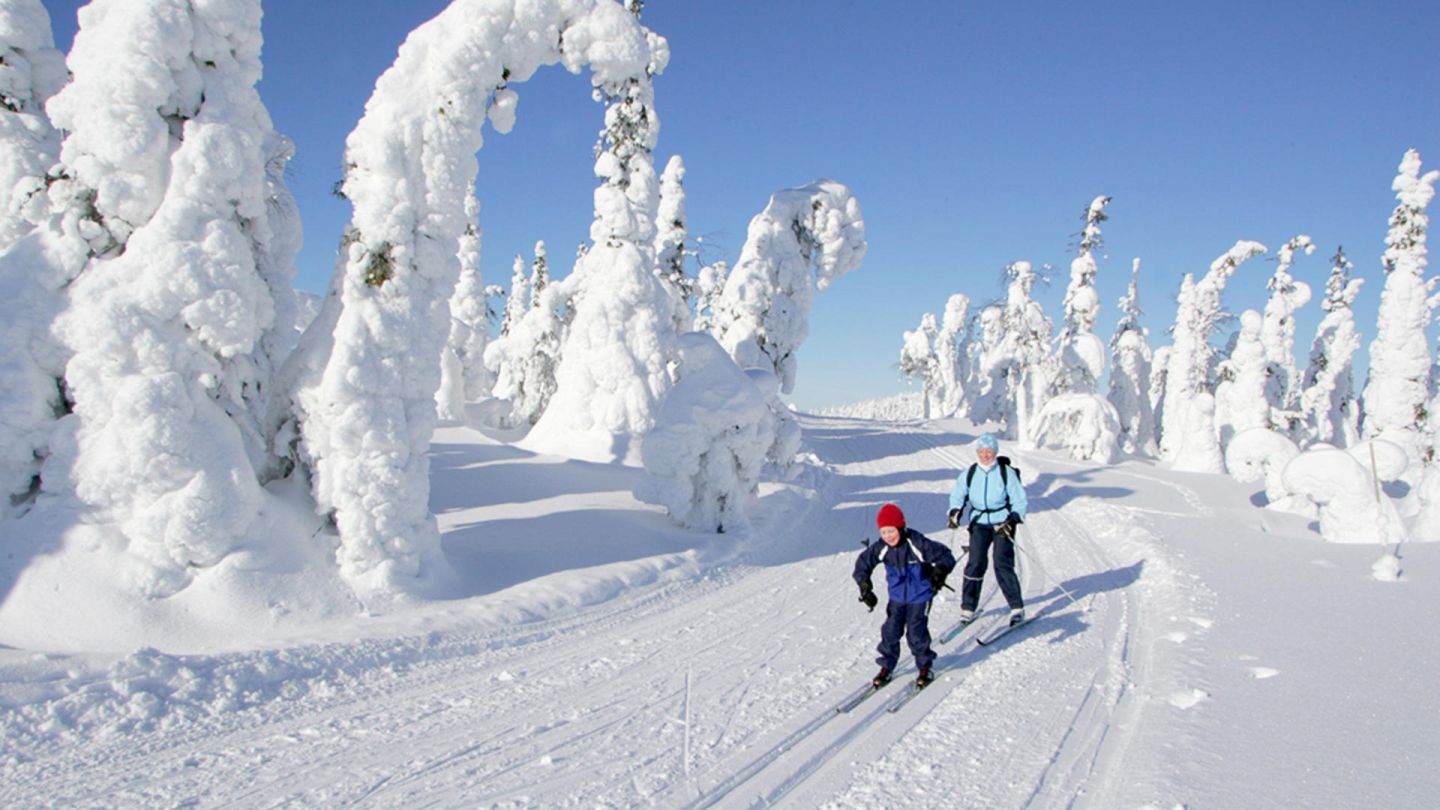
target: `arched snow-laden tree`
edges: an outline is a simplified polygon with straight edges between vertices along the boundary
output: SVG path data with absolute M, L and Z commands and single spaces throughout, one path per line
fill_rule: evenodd
M 1428 219 L 1425 210 L 1433 197 L 1440 171 L 1432 170 L 1422 175 L 1419 152 L 1411 148 L 1404 156 L 1392 185 L 1398 201 L 1390 219 L 1383 264 L 1386 276 L 1378 314 L 1376 336 L 1370 346 L 1368 379 L 1363 394 L 1363 435 L 1367 438 L 1381 437 L 1396 443 L 1410 453 L 1413 462 L 1432 463 L 1435 448 L 1423 446 L 1431 415 L 1427 412 L 1431 359 L 1425 331 L 1432 314 L 1425 271 L 1427 264 L 1426 234 Z
M 1058 340 L 1057 354 L 1059 370 L 1051 386 L 1051 394 L 1070 393 L 1090 394 L 1098 391 L 1098 382 L 1104 372 L 1104 345 L 1094 334 L 1094 326 L 1099 315 L 1100 300 L 1094 284 L 1098 268 L 1094 253 L 1101 246 L 1101 223 L 1107 219 L 1104 210 L 1111 198 L 1107 196 L 1096 196 L 1087 208 L 1077 255 L 1071 264 L 1071 277 L 1064 300 L 1065 317 Z
M 969 310 L 970 302 L 967 296 L 958 293 L 949 296 L 935 343 L 939 366 L 940 388 L 942 403 L 940 412 L 942 416 L 954 416 L 968 407 L 971 369 L 969 340 L 970 320 Z
M 1265 306 L 1260 334 L 1265 360 L 1265 396 L 1270 412 L 1267 418 L 1267 426 L 1297 441 L 1301 438 L 1303 421 L 1298 412 L 1299 383 L 1294 350 L 1296 326 L 1294 314 L 1311 299 L 1310 286 L 1295 279 L 1290 271 L 1296 252 L 1313 253 L 1316 248 L 1308 235 L 1298 235 L 1277 250 L 1277 267 L 1267 285 L 1270 295 Z
M 12 502 L 21 502 L 38 489 L 40 463 L 48 452 L 48 434 L 62 406 L 60 379 L 65 356 L 48 332 L 61 303 L 59 287 L 79 270 L 86 257 L 83 240 L 47 230 L 34 231 L 46 214 L 45 173 L 57 160 L 61 137 L 45 114 L 43 104 L 62 87 L 67 77 L 63 55 L 54 48 L 49 16 L 39 0 L 18 0 L 0 5 L 0 205 L 0 288 L 6 292 L 0 316 L 0 518 Z M 70 244 L 68 261 L 50 245 Z M 15 245 L 26 234 L 31 236 L 24 245 Z
M 46 469 L 66 472 L 80 501 L 123 531 L 141 571 L 130 584 L 152 596 L 166 596 L 186 586 L 197 569 L 213 565 L 240 544 L 262 504 L 257 472 L 267 465 L 262 426 L 275 359 L 267 353 L 288 348 L 294 251 L 299 247 L 293 204 L 279 179 L 290 147 L 274 130 L 258 94 L 261 10 L 258 2 L 234 2 L 219 6 L 176 0 L 111 0 L 86 6 L 68 63 L 75 79 L 46 106 L 55 124 L 67 132 L 51 197 L 62 230 L 72 221 L 93 256 L 68 291 L 69 306 L 55 326 L 71 354 L 65 380 L 74 407 Z
M 903 376 L 912 379 L 918 378 L 922 385 L 922 418 L 929 419 L 936 415 L 938 410 L 938 400 L 942 399 L 940 362 L 935 350 L 935 340 L 939 331 L 934 313 L 925 313 L 917 329 L 903 332 L 903 342 L 898 365 L 899 370 Z
M 1108 400 L 1115 409 L 1121 426 L 1120 449 L 1129 454 L 1155 455 L 1156 451 L 1153 408 L 1150 394 L 1153 356 L 1141 319 L 1143 312 L 1139 305 L 1138 286 L 1140 259 L 1135 257 L 1132 266 L 1132 276 L 1127 293 L 1118 303 L 1122 316 L 1110 341 L 1111 359 Z
M 428 444 L 435 421 L 434 395 L 439 383 L 439 359 L 449 326 L 448 304 L 458 276 L 458 241 L 466 229 L 465 201 L 474 184 L 485 118 L 503 132 L 513 123 L 517 96 L 511 85 L 526 80 L 541 66 L 561 62 L 573 73 L 588 65 L 597 90 L 613 95 L 629 82 L 648 87 L 650 73 L 665 62 L 665 44 L 612 0 L 456 0 L 439 15 L 410 34 L 393 64 L 378 81 L 363 117 L 347 141 L 344 193 L 355 208 L 340 283 L 343 307 L 328 343 L 323 370 L 299 389 L 297 405 L 318 508 L 332 516 L 339 533 L 338 561 L 353 585 L 384 590 L 420 584 L 429 573 L 443 571 L 437 529 L 428 509 Z M 597 194 L 597 209 L 625 218 L 631 206 Z M 600 167 L 608 177 L 615 166 Z
M 672 315 L 678 305 L 674 293 L 655 274 L 655 219 L 658 207 L 657 184 L 652 156 L 660 123 L 655 112 L 651 78 L 663 70 L 669 54 L 662 39 L 651 35 L 644 65 L 635 65 L 625 78 L 597 84 L 597 97 L 607 103 L 606 124 L 597 147 L 596 174 L 602 180 L 594 193 L 596 216 L 589 231 L 593 246 L 585 255 L 573 291 L 574 319 L 566 335 L 555 377 L 557 389 L 544 413 L 525 440 L 528 449 L 596 461 L 638 458 L 638 439 L 650 429 L 670 380 L 679 338 Z M 629 4 L 637 17 L 640 4 Z
M 1243 262 L 1268 250 L 1262 243 L 1242 240 L 1212 263 L 1206 275 L 1196 282 L 1191 274 L 1185 274 L 1177 301 L 1177 314 L 1172 329 L 1173 342 L 1166 359 L 1163 406 L 1160 410 L 1161 429 L 1160 444 L 1163 459 L 1182 470 L 1222 472 L 1223 462 L 1218 447 L 1199 447 L 1198 440 L 1187 436 L 1186 431 L 1200 424 L 1209 423 L 1213 431 L 1214 411 L 1213 390 L 1214 350 L 1209 341 L 1212 332 L 1224 315 L 1221 297 L 1228 280 Z M 1205 413 L 1190 414 L 1199 395 L 1205 395 Z M 1182 459 L 1181 448 L 1188 450 Z
M 1327 443 L 1342 448 L 1355 444 L 1359 438 L 1359 417 L 1353 375 L 1354 358 L 1360 347 L 1361 340 L 1354 321 L 1353 305 L 1364 280 L 1349 278 L 1354 266 L 1344 254 L 1343 249 L 1337 249 L 1321 306 L 1325 312 L 1312 343 L 1308 365 L 1301 388 L 1300 408 L 1306 426 L 1307 440 Z
M 796 354 L 808 334 L 809 315 L 815 292 L 859 267 L 867 250 L 860 204 L 843 184 L 823 179 L 804 187 L 776 192 L 764 210 L 751 221 L 740 259 L 730 274 L 713 318 L 712 332 L 741 367 L 771 368 L 779 376 L 784 394 L 793 391 L 797 366 Z

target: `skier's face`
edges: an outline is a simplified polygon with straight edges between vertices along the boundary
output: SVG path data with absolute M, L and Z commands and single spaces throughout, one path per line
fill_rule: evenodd
M 976 450 L 977 459 L 982 465 L 987 467 L 993 464 L 996 457 L 996 450 L 986 447 L 981 447 Z
M 888 545 L 892 547 L 898 545 L 900 538 L 900 530 L 896 527 L 886 526 L 879 529 L 881 539 Z

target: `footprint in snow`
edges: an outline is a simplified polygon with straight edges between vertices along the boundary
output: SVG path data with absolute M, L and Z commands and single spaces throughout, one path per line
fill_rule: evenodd
M 1248 668 L 1251 677 L 1260 680 L 1267 679 L 1280 674 L 1279 669 L 1257 666 Z
M 1170 697 L 1169 702 L 1177 708 L 1184 710 L 1190 709 L 1209 697 L 1208 693 L 1199 689 L 1192 689 L 1184 691 L 1177 692 Z

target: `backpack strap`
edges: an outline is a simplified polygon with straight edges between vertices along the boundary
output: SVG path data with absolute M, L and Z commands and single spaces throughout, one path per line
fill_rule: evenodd
M 1009 456 L 997 456 L 997 465 L 1000 471 L 1002 483 L 1002 491 L 1005 495 L 1005 502 L 1003 507 L 1007 512 L 1012 510 L 1010 497 L 1008 491 L 1008 481 L 1007 472 L 1011 465 Z M 969 490 L 975 474 L 978 468 L 978 464 L 972 463 L 967 471 L 966 478 L 965 498 L 969 503 Z M 972 512 L 988 514 L 992 512 L 1000 511 L 1000 508 L 990 509 L 975 509 L 972 502 Z

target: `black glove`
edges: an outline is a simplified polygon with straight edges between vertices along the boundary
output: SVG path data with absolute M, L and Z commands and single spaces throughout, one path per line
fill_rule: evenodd
M 1012 538 L 1014 537 L 1016 527 L 1023 523 L 1023 519 L 1016 513 L 1011 511 L 1002 525 L 997 527 L 997 530 Z
M 957 508 L 951 508 L 948 513 L 948 529 L 955 529 L 959 527 L 961 519 L 962 510 Z
M 865 604 L 871 613 L 878 604 L 878 599 L 874 592 L 873 586 L 869 581 L 859 582 L 860 593 L 859 601 Z
M 951 569 L 944 568 L 940 566 L 932 566 L 928 574 L 928 578 L 934 593 L 938 595 L 945 584 Z

